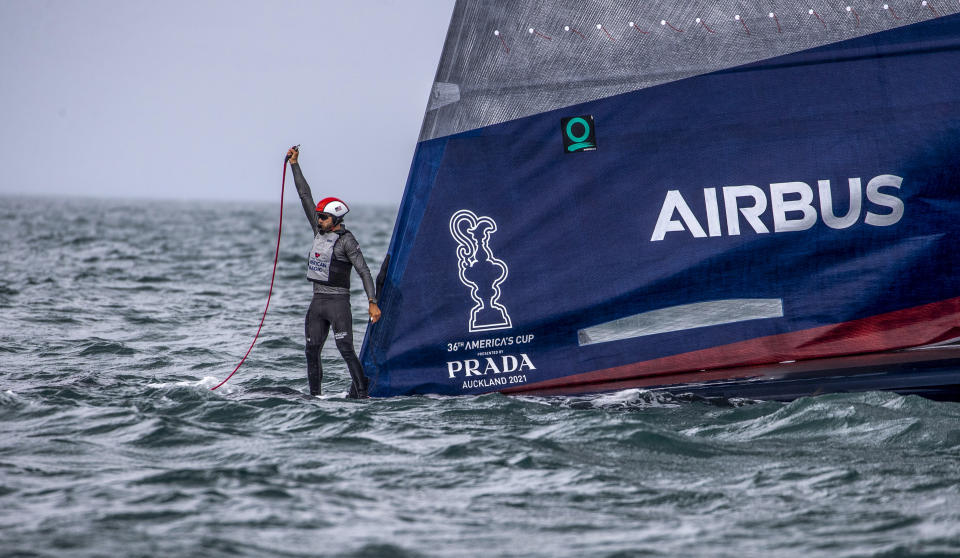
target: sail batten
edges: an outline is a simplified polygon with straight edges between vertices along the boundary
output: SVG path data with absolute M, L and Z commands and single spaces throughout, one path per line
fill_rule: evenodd
M 782 299 L 731 299 L 725 300 L 694 303 L 649 311 L 581 329 L 577 332 L 580 346 L 598 343 L 610 342 L 679 331 L 687 331 L 704 327 L 723 325 L 750 320 L 779 318 L 784 317 Z

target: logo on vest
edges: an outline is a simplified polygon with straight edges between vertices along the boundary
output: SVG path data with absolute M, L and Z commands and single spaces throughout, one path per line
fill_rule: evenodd
M 491 217 L 479 216 L 467 209 L 461 209 L 453 214 L 449 222 L 449 230 L 457 244 L 458 273 L 461 282 L 470 289 L 470 295 L 475 304 L 471 309 L 468 324 L 469 332 L 478 332 L 512 328 L 512 321 L 505 306 L 499 303 L 501 295 L 500 285 L 505 281 L 508 275 L 508 268 L 505 262 L 494 257 L 489 244 L 491 235 L 497 231 L 497 224 Z

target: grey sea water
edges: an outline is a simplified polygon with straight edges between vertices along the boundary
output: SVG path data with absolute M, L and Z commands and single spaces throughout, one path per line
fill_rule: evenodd
M 321 399 L 306 396 L 302 318 L 312 294 L 303 272 L 311 232 L 298 205 L 287 205 L 277 284 L 261 338 L 244 367 L 219 391 L 208 389 L 232 370 L 255 334 L 269 285 L 278 212 L 273 205 L 5 198 L 0 203 L 0 556 L 960 556 L 960 405 L 882 393 L 820 396 L 787 403 L 700 399 L 632 391 L 574 398 L 418 397 L 356 401 L 344 399 L 349 377 L 331 342 L 324 355 L 326 393 Z M 348 219 L 375 274 L 389 242 L 395 209 L 358 206 Z M 358 348 L 366 325 L 365 300 L 355 278 L 354 325 Z

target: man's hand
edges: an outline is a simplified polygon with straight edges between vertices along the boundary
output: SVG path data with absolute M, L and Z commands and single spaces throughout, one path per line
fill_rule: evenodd
M 286 156 L 290 164 L 298 163 L 297 157 L 298 159 L 298 150 L 291 147 L 288 151 Z
M 381 312 L 377 304 L 373 302 L 369 302 L 369 313 L 371 322 L 375 323 L 379 320 L 381 316 Z

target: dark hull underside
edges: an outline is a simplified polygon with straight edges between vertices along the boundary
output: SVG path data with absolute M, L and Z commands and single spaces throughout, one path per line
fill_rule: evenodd
M 941 401 L 960 401 L 960 346 L 951 346 L 915 349 L 725 369 L 701 370 L 610 381 L 574 383 L 533 390 L 518 388 L 503 391 L 508 394 L 549 396 L 558 395 L 573 395 L 637 389 L 712 397 L 789 401 L 794 399 L 831 393 L 874 391 L 890 391 L 905 395 L 916 395 Z

